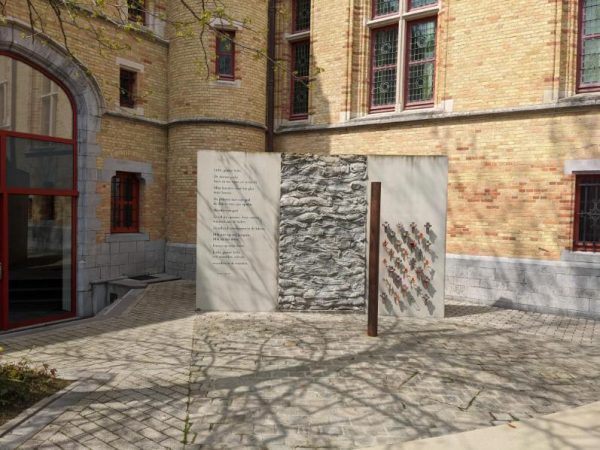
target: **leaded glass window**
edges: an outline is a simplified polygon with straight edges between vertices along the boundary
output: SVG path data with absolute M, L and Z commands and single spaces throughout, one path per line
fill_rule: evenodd
M 410 10 L 424 7 L 429 6 L 436 5 L 438 2 L 438 0 L 408 0 L 408 9 Z
M 292 52 L 292 79 L 291 102 L 291 118 L 296 119 L 305 118 L 308 114 L 309 87 L 308 89 L 310 60 L 310 42 L 307 40 L 292 44 L 291 50 Z
M 293 31 L 295 32 L 306 31 L 310 29 L 311 4 L 311 0 L 294 0 L 293 9 Z
M 373 7 L 373 16 L 375 17 L 388 15 L 396 13 L 399 11 L 399 0 L 374 0 Z
M 398 29 L 396 26 L 373 31 L 372 56 L 371 95 L 371 110 L 388 109 L 395 104 L 396 100 L 397 57 Z
M 580 25 L 581 40 L 580 71 L 579 79 L 580 88 L 600 87 L 600 0 L 582 0 L 582 9 L 581 16 L 582 22 Z
M 235 78 L 235 71 L 234 67 L 235 53 L 234 42 L 235 36 L 234 32 L 228 32 L 220 31 L 217 36 L 217 49 L 216 53 L 217 59 L 217 75 L 219 79 L 232 80 Z
M 581 175 L 577 177 L 576 187 L 575 236 L 574 248 L 577 250 L 600 251 L 600 175 Z
M 408 64 L 407 94 L 406 105 L 424 103 L 428 103 L 433 100 L 434 82 L 435 58 L 436 34 L 436 19 L 429 19 L 427 20 L 407 24 L 409 25 L 408 32 L 409 40 L 407 48 L 408 54 L 407 60 Z

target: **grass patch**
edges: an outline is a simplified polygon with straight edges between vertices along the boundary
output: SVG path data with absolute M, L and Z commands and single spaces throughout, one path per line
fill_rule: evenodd
M 15 363 L 0 363 L 0 425 L 2 425 L 18 415 L 25 410 L 44 398 L 54 394 L 67 386 L 72 382 L 56 378 L 56 369 L 51 369 L 46 363 L 39 367 L 33 367 L 28 360 L 24 359 Z

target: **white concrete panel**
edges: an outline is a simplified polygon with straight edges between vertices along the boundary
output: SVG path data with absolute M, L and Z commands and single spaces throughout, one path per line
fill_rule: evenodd
M 202 310 L 213 311 L 273 311 L 277 305 L 277 268 L 281 159 L 279 154 L 207 151 L 198 151 L 197 264 L 197 307 Z
M 447 156 L 369 156 L 368 161 L 369 182 L 380 181 L 382 185 L 379 273 L 379 314 L 384 315 L 443 318 L 444 306 L 447 201 L 448 163 Z M 384 226 L 387 222 L 387 232 Z

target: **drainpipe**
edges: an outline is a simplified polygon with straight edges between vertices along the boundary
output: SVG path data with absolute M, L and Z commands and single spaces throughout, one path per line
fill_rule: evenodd
M 275 99 L 275 73 L 274 68 L 276 37 L 275 31 L 276 19 L 276 9 L 275 0 L 269 0 L 268 5 L 268 26 L 267 49 L 267 62 L 266 105 L 266 125 L 267 129 L 266 133 L 265 152 L 274 152 L 274 129 Z

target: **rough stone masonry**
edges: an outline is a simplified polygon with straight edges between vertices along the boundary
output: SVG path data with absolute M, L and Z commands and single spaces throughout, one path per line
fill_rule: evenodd
M 331 156 L 282 154 L 279 266 L 279 308 L 286 310 L 357 310 L 365 307 L 367 191 L 367 160 L 365 156 Z

